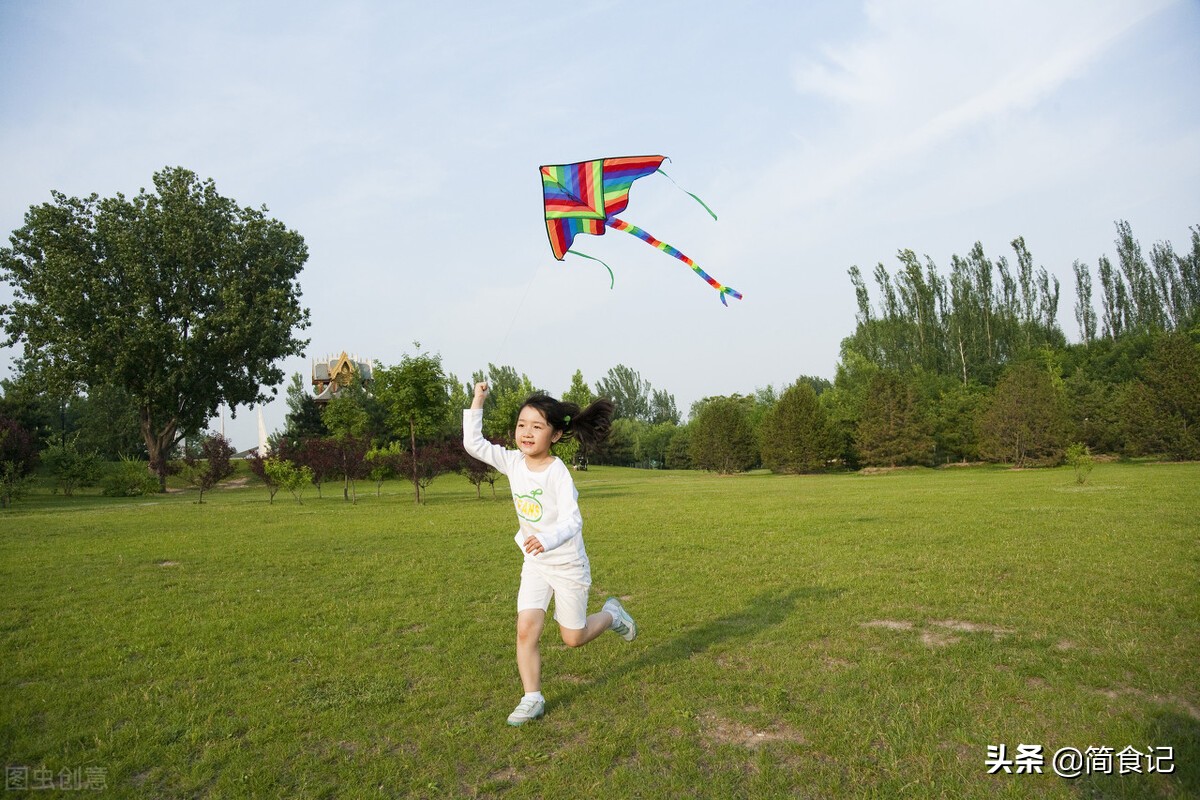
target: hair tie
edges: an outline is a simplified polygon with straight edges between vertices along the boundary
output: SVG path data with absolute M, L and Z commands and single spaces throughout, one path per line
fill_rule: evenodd
M 569 415 L 564 415 L 564 425 L 569 425 L 571 421 L 571 415 L 567 414 Z

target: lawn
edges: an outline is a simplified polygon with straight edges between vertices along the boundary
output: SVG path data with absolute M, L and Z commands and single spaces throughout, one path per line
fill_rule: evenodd
M 303 505 L 256 487 L 213 490 L 197 505 L 194 492 L 130 499 L 35 494 L 0 515 L 0 744 L 10 796 L 44 796 L 36 782 L 74 796 L 187 797 L 823 798 L 828 797 L 1198 797 L 1200 782 L 1200 464 L 1101 464 L 1081 487 L 1070 470 L 942 469 L 820 476 L 718 475 L 598 468 L 576 475 L 593 573 L 593 611 L 609 594 L 621 596 L 641 628 L 632 645 L 609 633 L 581 650 L 565 648 L 550 625 L 543 639 L 546 718 L 516 730 L 504 722 L 521 693 L 514 660 L 514 603 L 521 558 L 511 538 L 516 519 L 502 483 L 495 501 L 455 476 L 438 479 L 419 508 L 406 484 L 360 485 L 357 505 L 343 502 L 339 486 L 307 494 Z M 1056 776 L 1050 761 L 1061 748 L 1112 748 L 1111 775 L 1095 753 L 1078 779 Z M 1021 744 L 1042 746 L 1041 773 L 989 773 L 989 745 L 1013 761 Z

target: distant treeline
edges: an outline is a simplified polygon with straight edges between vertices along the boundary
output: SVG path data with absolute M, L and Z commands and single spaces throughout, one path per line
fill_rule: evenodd
M 613 399 L 617 413 L 608 442 L 590 453 L 563 446 L 559 455 L 580 467 L 596 464 L 734 472 L 763 467 L 781 472 L 973 462 L 1056 465 L 1070 446 L 1097 454 L 1198 459 L 1200 449 L 1200 226 L 1191 228 L 1190 250 L 1178 254 L 1169 242 L 1155 243 L 1147 256 L 1127 222 L 1116 222 L 1116 259 L 1100 256 L 1095 273 L 1079 260 L 1073 264 L 1079 342 L 1069 343 L 1058 322 L 1060 282 L 1035 260 L 1021 237 L 1012 241 L 1013 259 L 989 257 L 978 242 L 965 256 L 952 255 L 948 273 L 909 250 L 899 251 L 899 268 L 874 267 L 872 290 L 857 265 L 848 270 L 858 306 L 854 331 L 843 340 L 834 380 L 802 375 L 790 386 L 700 400 L 684 422 L 672 396 L 620 363 L 592 386 L 578 370 L 567 388 L 549 387 L 548 391 L 583 406 L 599 395 Z M 494 364 L 465 383 L 442 371 L 440 357 L 418 352 L 393 367 L 378 367 L 372 384 L 344 386 L 333 402 L 319 407 L 298 374 L 289 388 L 287 426 L 273 437 L 274 451 L 311 468 L 317 481 L 339 479 L 348 498 L 355 479 L 403 476 L 414 482 L 414 497 L 439 473 L 462 471 L 476 486 L 496 479 L 457 454 L 458 410 L 469 404 L 473 382 L 486 379 L 493 385 L 485 410 L 485 434 L 502 442 L 524 397 L 539 388 L 514 367 Z M 111 458 L 146 456 L 134 405 L 120 385 L 52 396 L 32 372 L 0 383 L 0 461 L 12 476 L 30 472 L 40 450 L 53 446 L 54 463 L 70 463 L 69 451 Z M 190 435 L 198 448 L 203 430 Z

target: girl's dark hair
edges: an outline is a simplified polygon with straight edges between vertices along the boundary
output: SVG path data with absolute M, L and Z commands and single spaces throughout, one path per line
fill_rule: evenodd
M 541 412 L 553 429 L 562 433 L 560 441 L 576 439 L 586 448 L 600 443 L 608 436 L 614 405 L 610 400 L 602 398 L 593 402 L 583 409 L 576 404 L 558 400 L 544 393 L 535 393 L 527 398 L 520 408 L 531 407 Z

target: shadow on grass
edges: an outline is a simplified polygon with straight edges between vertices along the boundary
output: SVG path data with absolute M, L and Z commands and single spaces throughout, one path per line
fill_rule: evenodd
M 1170 772 L 1148 772 L 1146 757 L 1140 759 L 1140 772 L 1118 775 L 1118 761 L 1114 757 L 1110 773 L 1086 774 L 1072 782 L 1072 786 L 1081 797 L 1099 800 L 1147 797 L 1200 797 L 1200 720 L 1176 711 L 1162 710 L 1150 716 L 1146 730 L 1147 741 L 1139 743 L 1103 743 L 1120 751 L 1128 744 L 1143 752 L 1152 748 L 1172 748 L 1172 756 L 1161 767 L 1174 770 Z M 1164 755 L 1164 750 L 1156 749 L 1153 756 Z
M 576 686 L 556 695 L 553 705 L 557 708 L 564 707 L 585 694 L 600 689 L 629 675 L 637 674 L 670 663 L 684 661 L 719 644 L 736 640 L 748 640 L 781 623 L 793 613 L 798 602 L 825 601 L 835 599 L 843 590 L 810 587 L 763 593 L 752 598 L 744 608 L 695 627 L 681 631 L 678 636 L 651 646 L 637 658 L 605 674 L 589 684 Z

